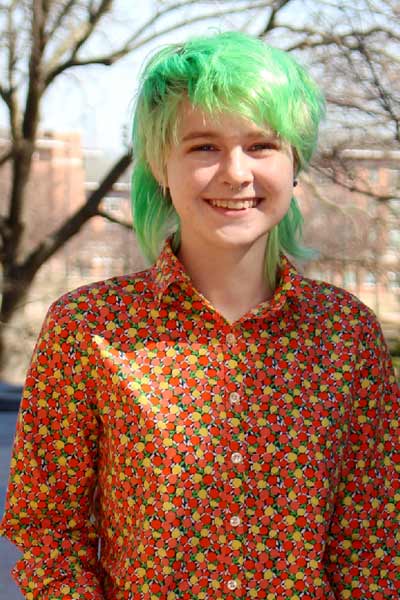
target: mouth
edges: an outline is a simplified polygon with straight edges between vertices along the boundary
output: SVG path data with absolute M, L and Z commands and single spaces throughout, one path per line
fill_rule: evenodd
M 238 200 L 230 199 L 206 199 L 206 202 L 210 205 L 215 208 L 220 208 L 230 210 L 234 210 L 239 211 L 254 208 L 261 202 L 261 198 L 247 198 L 245 199 L 236 199 Z

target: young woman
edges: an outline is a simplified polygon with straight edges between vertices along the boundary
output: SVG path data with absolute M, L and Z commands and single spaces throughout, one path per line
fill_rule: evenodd
M 162 49 L 144 69 L 134 122 L 133 214 L 137 239 L 153 266 L 143 272 L 92 284 L 65 295 L 50 308 L 28 374 L 19 417 L 6 509 L 1 530 L 25 552 L 13 572 L 28 600 L 135 600 L 332 599 L 393 600 L 400 592 L 398 540 L 398 478 L 395 473 L 398 432 L 398 390 L 383 337 L 374 315 L 354 297 L 337 287 L 303 278 L 285 257 L 305 254 L 297 240 L 301 218 L 293 193 L 297 174 L 312 157 L 324 104 L 320 91 L 304 70 L 286 54 L 238 32 L 194 39 Z

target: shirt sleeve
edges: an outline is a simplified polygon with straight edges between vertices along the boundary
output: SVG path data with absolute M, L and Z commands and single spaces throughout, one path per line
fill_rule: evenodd
M 98 538 L 92 510 L 96 478 L 97 443 L 99 426 L 90 386 L 90 358 L 86 336 L 79 321 L 79 311 L 73 311 L 73 304 L 67 307 L 60 302 L 50 308 L 37 343 L 26 380 L 18 418 L 4 515 L 0 527 L 0 534 L 8 537 L 23 553 L 12 573 L 27 600 L 102 600 L 101 577 L 97 558 Z
M 353 380 L 352 412 L 342 464 L 341 480 L 338 490 L 326 553 L 327 567 L 336 596 L 341 599 L 392 600 L 400 596 L 400 560 L 399 543 L 400 539 L 399 520 L 400 507 L 399 452 L 400 433 L 399 426 L 399 388 L 396 381 L 391 360 L 379 325 L 373 315 L 368 314 L 359 344 L 358 357 Z

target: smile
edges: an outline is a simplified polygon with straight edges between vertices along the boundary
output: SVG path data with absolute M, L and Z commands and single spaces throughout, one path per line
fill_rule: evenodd
M 261 199 L 255 198 L 250 199 L 237 200 L 219 199 L 207 199 L 207 201 L 211 206 L 219 208 L 225 208 L 231 210 L 239 210 L 248 209 L 256 207 L 259 203 Z

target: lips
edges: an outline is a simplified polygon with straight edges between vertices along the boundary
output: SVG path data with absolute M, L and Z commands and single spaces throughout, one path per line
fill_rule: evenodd
M 261 199 L 255 198 L 251 198 L 249 199 L 236 200 L 226 199 L 207 199 L 207 202 L 212 206 L 218 208 L 224 208 L 230 210 L 241 210 L 248 209 L 256 207 L 259 203 Z

